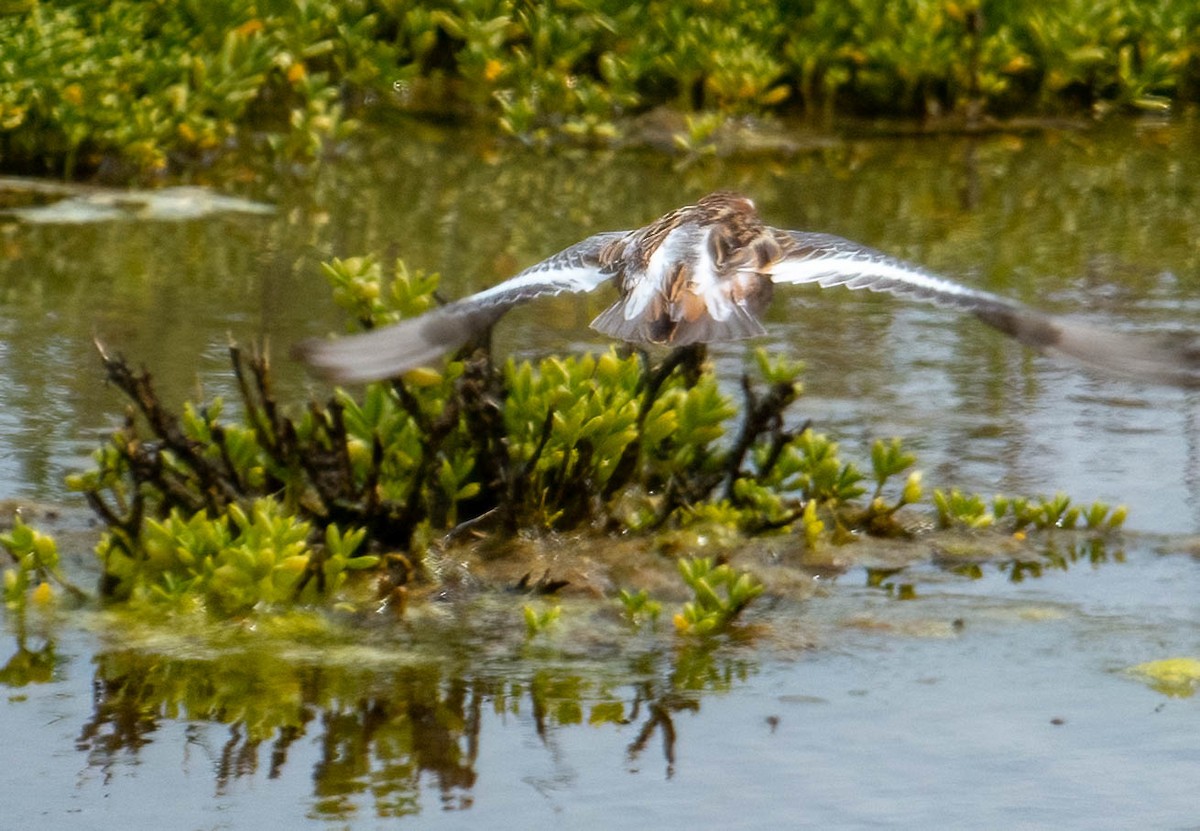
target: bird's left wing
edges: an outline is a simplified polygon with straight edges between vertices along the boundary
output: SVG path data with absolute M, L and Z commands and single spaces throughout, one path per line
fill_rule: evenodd
M 340 383 L 373 381 L 396 376 L 408 370 L 431 363 L 445 353 L 460 346 L 493 324 L 512 306 L 546 295 L 589 292 L 599 287 L 611 276 L 602 255 L 629 232 L 607 232 L 592 236 L 527 269 L 502 283 L 419 316 L 361 334 L 335 339 L 309 339 L 297 345 L 293 353 L 318 374 Z
M 1194 333 L 1146 333 L 1118 332 L 1040 311 L 998 295 L 960 285 L 914 265 L 837 236 L 817 233 L 775 230 L 774 234 L 783 254 L 768 269 L 773 283 L 814 283 L 823 287 L 839 286 L 893 294 L 969 312 L 988 325 L 1041 352 L 1062 354 L 1103 372 L 1187 388 L 1200 388 L 1200 338 Z

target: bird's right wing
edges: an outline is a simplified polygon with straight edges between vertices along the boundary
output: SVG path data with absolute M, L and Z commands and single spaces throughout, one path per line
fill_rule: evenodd
M 888 293 L 972 313 L 978 319 L 1024 344 L 1044 353 L 1064 355 L 1095 369 L 1142 380 L 1188 388 L 1200 388 L 1200 336 L 1194 333 L 1145 333 L 1119 332 L 1055 315 L 1048 314 L 991 293 L 963 286 L 899 259 L 834 235 L 793 231 L 775 231 L 776 237 L 783 247 L 783 256 L 769 268 L 773 283 L 814 283 L 823 287 L 839 286 Z
M 773 283 L 812 283 L 825 287 L 842 286 L 849 289 L 888 293 L 970 312 L 1023 309 L 1020 304 L 993 294 L 964 286 L 917 266 L 855 242 L 830 234 L 778 230 L 774 232 L 782 248 L 782 257 L 769 268 Z
M 337 339 L 309 339 L 298 344 L 292 352 L 316 373 L 339 383 L 366 382 L 393 377 L 419 366 L 427 365 L 489 327 L 513 306 L 542 296 L 593 291 L 611 277 L 601 255 L 629 232 L 607 232 L 592 236 L 528 268 L 506 281 L 417 317 L 359 334 Z

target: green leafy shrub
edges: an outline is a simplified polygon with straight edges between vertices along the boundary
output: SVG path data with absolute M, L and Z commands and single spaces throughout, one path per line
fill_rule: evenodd
M 270 606 L 334 593 L 343 585 L 348 572 L 373 568 L 381 561 L 377 555 L 353 556 L 367 533 L 361 528 L 344 535 L 332 523 L 326 527 L 323 547 L 311 547 L 311 525 L 284 511 L 280 503 L 266 498 L 255 501 L 249 514 L 233 503 L 215 519 L 202 512 L 184 518 L 176 507 L 162 521 L 147 519 L 141 537 L 141 557 L 133 557 L 110 537 L 98 547 L 107 578 L 133 594 L 153 596 L 128 598 L 137 601 L 164 601 L 173 607 L 201 602 L 222 616 L 245 613 L 257 606 Z
M 521 608 L 526 628 L 526 635 L 529 640 L 547 631 L 558 621 L 561 615 L 561 609 L 556 605 L 548 606 L 540 611 L 530 604 L 526 604 Z
M 203 163 L 248 140 L 284 165 L 311 162 L 353 131 L 357 114 L 391 108 L 467 114 L 525 141 L 574 140 L 606 142 L 620 137 L 624 116 L 662 106 L 717 115 L 693 120 L 680 138 L 688 151 L 704 146 L 703 138 L 730 117 L 800 106 L 810 112 L 846 111 L 874 115 L 924 116 L 951 113 L 1168 108 L 1175 102 L 1200 100 L 1200 7 L 1190 0 L 1066 0 L 1051 5 L 1028 0 L 1000 4 L 969 0 L 816 0 L 803 4 L 716 0 L 622 2 L 581 0 L 567 4 L 533 4 L 507 0 L 433 0 L 425 3 L 313 0 L 151 2 L 75 0 L 59 4 L 30 3 L 0 17 L 5 72 L 0 73 L 0 154 L 7 165 L 72 174 L 105 166 L 134 175 L 159 173 L 171 165 Z
M 625 618 L 635 627 L 649 622 L 651 626 L 655 625 L 662 610 L 661 603 L 651 598 L 645 588 L 634 592 L 622 588 L 617 596 Z
M 249 126 L 268 130 L 287 161 L 311 161 L 329 141 L 345 136 L 355 125 L 343 118 L 340 83 L 367 83 L 396 58 L 375 29 L 378 19 L 367 12 L 367 3 L 250 2 L 78 2 L 34 5 L 25 13 L 0 17 L 0 42 L 4 43 L 5 72 L 0 77 L 0 152 L 9 163 L 73 174 L 114 161 L 134 174 L 162 172 L 172 160 L 201 160 L 224 149 Z

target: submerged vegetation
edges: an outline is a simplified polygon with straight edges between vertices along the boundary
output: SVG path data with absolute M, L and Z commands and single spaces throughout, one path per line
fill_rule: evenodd
M 874 442 L 866 473 L 809 423 L 793 424 L 786 411 L 801 393 L 800 364 L 756 353 L 756 373 L 742 378 L 740 403 L 724 390 L 696 347 L 675 350 L 657 364 L 641 353 L 587 355 L 494 365 L 486 348 L 470 349 L 440 372 L 423 368 L 355 395 L 339 388 L 328 401 L 293 410 L 275 399 L 267 358 L 229 349 L 240 391 L 237 417 L 227 417 L 224 401 L 185 405 L 180 415 L 160 404 L 150 375 L 102 352 L 109 379 L 132 403 L 124 424 L 94 455 L 95 468 L 70 479 L 106 527 L 98 546 L 102 598 L 136 609 L 201 613 L 220 619 L 314 604 L 406 610 L 411 590 L 438 583 L 427 555 L 478 534 L 556 533 L 635 534 L 658 539 L 663 553 L 673 554 L 690 599 L 672 619 L 682 634 L 707 635 L 727 629 L 766 586 L 721 555 L 747 536 L 789 534 L 813 562 L 825 561 L 827 549 L 861 537 L 910 539 L 924 519 L 905 510 L 927 498 L 915 458 L 898 439 Z M 996 497 L 990 508 L 980 496 L 934 490 L 932 498 L 940 526 L 961 529 L 999 528 L 1023 536 L 1026 530 L 1085 527 L 1099 533 L 1121 526 L 1125 512 L 1100 504 L 1076 509 L 1065 496 L 1038 500 Z M 438 278 L 358 258 L 331 262 L 325 269 L 338 303 L 365 326 L 378 325 L 428 309 Z M 15 561 L 5 574 L 5 600 L 14 609 L 50 594 L 55 583 L 79 595 L 61 572 L 54 540 L 19 521 L 0 541 Z M 654 622 L 663 607 L 640 586 L 628 586 L 618 601 L 631 623 Z M 551 596 L 568 583 L 549 572 L 536 583 L 522 577 L 516 591 Z M 530 637 L 553 626 L 559 610 L 524 607 Z M 702 552 L 701 538 L 730 540 L 716 558 Z
M 0 74 L 0 159 L 5 167 L 75 175 L 98 171 L 114 179 L 213 162 L 234 145 L 250 143 L 285 166 L 312 161 L 352 133 L 359 117 L 390 111 L 459 115 L 493 124 L 522 140 L 570 139 L 607 142 L 635 135 L 628 117 L 666 106 L 692 117 L 675 138 L 691 147 L 726 118 L 784 112 L 900 116 L 978 116 L 1138 109 L 1161 110 L 1200 99 L 1200 9 L 1189 0 L 1146 4 L 1131 0 L 996 3 L 979 0 L 824 0 L 770 3 L 582 0 L 568 4 L 530 4 L 507 0 L 412 3 L 390 0 L 143 3 L 77 0 L 67 3 L 10 2 L 0 14 L 4 72 Z

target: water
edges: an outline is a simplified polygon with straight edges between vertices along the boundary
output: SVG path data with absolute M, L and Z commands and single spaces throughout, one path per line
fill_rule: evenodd
M 390 827 L 404 816 L 420 827 L 475 827 L 517 822 L 523 827 L 765 826 L 1004 827 L 1185 827 L 1195 820 L 1195 794 L 1187 785 L 1200 771 L 1193 741 L 1197 700 L 1164 697 L 1131 678 L 1123 669 L 1153 655 L 1200 648 L 1194 621 L 1195 561 L 1138 552 L 1123 564 L 1086 567 L 1014 585 L 992 570 L 981 580 L 929 575 L 917 602 L 899 603 L 848 574 L 837 588 L 804 604 L 780 602 L 754 619 L 776 629 L 753 643 L 703 649 L 629 637 L 620 651 L 584 650 L 581 634 L 569 628 L 541 647 L 509 645 L 434 656 L 399 634 L 388 649 L 368 635 L 377 650 L 303 652 L 200 657 L 178 642 L 138 650 L 78 631 L 59 645 L 60 669 L 51 683 L 11 690 L 0 719 L 9 746 L 21 748 L 22 763 L 0 773 L 11 828 L 109 828 L 148 820 L 160 828 L 234 828 L 248 825 Z M 663 725 L 652 725 L 656 712 L 665 713 L 674 733 L 668 754 Z
M 523 643 L 518 604 L 509 596 L 459 599 L 398 627 L 352 621 L 346 633 L 259 650 L 240 641 L 215 652 L 184 637 L 113 642 L 115 627 L 100 616 L 35 626 L 8 665 L 0 734 L 23 758 L 0 773 L 5 826 L 109 828 L 150 821 L 162 827 L 231 828 L 259 824 L 371 827 L 521 824 L 526 827 L 729 826 L 1181 827 L 1195 824 L 1195 698 L 1168 698 L 1123 672 L 1144 660 L 1198 654 L 1196 543 L 1200 522 L 1200 402 L 1195 394 L 1100 378 L 1025 351 L 970 319 L 885 298 L 803 289 L 777 297 L 763 343 L 808 363 L 807 394 L 795 408 L 857 455 L 875 438 L 901 435 L 918 453 L 928 484 L 1007 492 L 1056 492 L 1129 504 L 1131 533 L 1121 550 L 1017 583 L 991 565 L 978 581 L 927 565 L 906 571 L 916 602 L 867 585 L 861 567 L 802 592 L 781 582 L 810 580 L 787 547 L 772 555 L 773 597 L 753 611 L 758 638 L 700 649 L 663 632 L 630 640 L 593 604 L 565 609 L 563 628 L 540 645 Z M 61 484 L 119 418 L 124 404 L 104 383 L 92 337 L 153 370 L 168 400 L 233 392 L 225 343 L 270 338 L 282 393 L 295 399 L 314 386 L 281 355 L 293 340 L 342 328 L 319 273 L 320 260 L 370 253 L 443 274 L 446 295 L 482 288 L 596 230 L 635 227 L 714 188 L 748 192 L 771 224 L 840 233 L 999 293 L 1110 325 L 1160 330 L 1200 327 L 1200 126 L 1154 122 L 1042 135 L 851 141 L 795 159 L 707 160 L 685 166 L 652 154 L 522 152 L 473 136 L 408 127 L 307 178 L 225 188 L 276 210 L 267 214 L 220 210 L 200 218 L 133 213 L 69 223 L 0 218 L 0 497 L 79 505 Z M 557 299 L 512 314 L 497 331 L 498 349 L 528 356 L 603 345 L 586 324 L 607 298 Z M 741 343 L 712 350 L 732 389 L 750 351 Z

